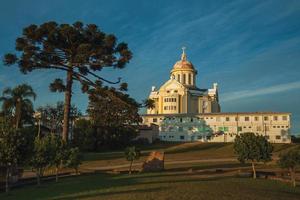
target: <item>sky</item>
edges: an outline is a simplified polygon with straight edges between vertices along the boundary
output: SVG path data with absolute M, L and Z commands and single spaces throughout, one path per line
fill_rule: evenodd
M 15 39 L 21 35 L 23 28 L 31 24 L 41 24 L 48 21 L 55 21 L 59 23 L 73 23 L 77 21 L 81 21 L 86 24 L 97 24 L 102 31 L 115 34 L 120 42 L 126 42 L 133 53 L 133 58 L 125 69 L 107 69 L 97 73 L 110 80 L 115 80 L 119 77 L 129 84 L 129 94 L 140 102 L 148 97 L 152 85 L 158 87 L 169 79 L 169 73 L 176 61 L 180 59 L 181 47 L 185 45 L 188 58 L 194 65 L 198 72 L 197 79 L 197 86 L 201 88 L 210 88 L 214 82 L 218 82 L 221 107 L 223 112 L 260 111 L 279 111 L 292 113 L 292 134 L 300 134 L 300 0 L 281 0 L 213 1 L 187 0 L 183 1 L 171 0 L 138 0 L 134 1 L 112 0 L 52 0 L 20 1 L 12 0 L 6 1 L 2 0 L 0 8 L 0 53 L 1 59 L 5 53 L 14 52 Z M 49 92 L 49 83 L 56 78 L 65 78 L 64 72 L 41 70 L 25 75 L 21 74 L 16 66 L 6 67 L 0 61 L 0 92 L 6 87 L 13 87 L 24 82 L 32 85 L 38 96 L 34 103 L 36 107 L 64 100 L 63 94 Z M 72 102 L 85 112 L 88 103 L 87 96 L 80 92 L 79 85 L 75 85 Z

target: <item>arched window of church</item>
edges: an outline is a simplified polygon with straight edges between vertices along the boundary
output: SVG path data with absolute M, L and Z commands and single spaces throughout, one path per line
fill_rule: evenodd
M 191 85 L 191 74 L 188 74 L 188 84 Z
M 183 74 L 183 84 L 186 84 L 186 74 Z
M 177 77 L 177 81 L 180 82 L 180 74 L 178 74 Z

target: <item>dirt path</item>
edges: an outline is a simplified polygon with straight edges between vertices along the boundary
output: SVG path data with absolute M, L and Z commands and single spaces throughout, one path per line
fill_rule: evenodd
M 207 163 L 226 162 L 233 162 L 237 160 L 234 158 L 219 158 L 217 159 L 205 159 L 187 160 L 183 160 L 175 161 L 177 160 L 169 161 L 165 161 L 165 165 L 172 164 L 188 164 Z M 91 167 L 87 166 L 81 169 L 84 170 L 97 170 L 101 171 L 112 170 L 116 169 L 125 168 L 129 167 L 129 164 L 123 164 L 119 165 L 104 166 L 94 167 L 96 166 Z M 141 166 L 143 162 L 140 162 L 140 161 L 133 164 L 133 167 L 141 167 Z

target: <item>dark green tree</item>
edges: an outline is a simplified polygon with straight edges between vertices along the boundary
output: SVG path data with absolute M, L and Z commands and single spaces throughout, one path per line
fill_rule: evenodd
M 43 176 L 45 168 L 51 166 L 51 162 L 53 161 L 55 153 L 52 142 L 52 137 L 49 133 L 47 136 L 41 137 L 38 136 L 35 138 L 34 145 L 33 155 L 31 160 L 30 163 L 31 167 L 35 170 L 37 179 L 37 184 L 40 185 L 41 183 L 41 179 Z
M 6 121 L 2 121 L 1 119 L 0 126 L 0 166 L 4 167 L 6 170 L 6 192 L 8 192 L 10 188 L 10 178 L 13 170 L 17 168 L 20 164 L 21 165 L 25 162 L 27 157 L 26 153 L 29 152 L 25 149 L 28 148 L 26 138 L 24 134 L 19 130 L 21 129 L 15 129 L 11 128 L 11 125 Z
M 241 133 L 241 135 L 236 136 L 236 138 L 234 142 L 234 150 L 238 157 L 237 158 L 241 163 L 245 163 L 246 161 L 250 161 L 252 166 L 253 174 L 253 178 L 256 179 L 256 175 L 255 162 L 266 162 L 271 160 L 272 153 L 273 149 L 273 146 L 267 140 L 264 136 L 252 133 L 246 132 L 248 133 Z
M 14 88 L 8 88 L 4 89 L 2 93 L 2 97 L 0 97 L 0 101 L 2 101 L 2 109 L 3 113 L 7 116 L 12 116 L 14 123 L 15 128 L 18 129 L 22 124 L 26 122 L 31 122 L 32 124 L 33 105 L 31 99 L 35 100 L 36 96 L 35 92 L 33 91 L 32 87 L 26 84 L 21 84 L 23 85 L 19 85 Z
M 278 164 L 283 168 L 287 168 L 288 169 L 290 173 L 292 186 L 296 187 L 296 170 L 300 165 L 300 150 L 298 147 L 297 149 L 293 149 L 288 151 L 289 152 L 284 153 L 279 156 Z
M 53 134 L 51 136 L 52 160 L 50 165 L 55 167 L 56 181 L 57 183 L 58 181 L 59 170 L 66 164 L 66 163 L 68 159 L 69 149 L 67 145 L 60 137 Z
M 79 167 L 82 161 L 82 156 L 79 150 L 79 148 L 75 147 L 74 148 L 70 148 L 68 152 L 68 156 L 66 162 L 66 166 L 75 170 L 75 174 L 77 175 L 78 173 Z
M 101 126 L 110 126 L 108 127 L 114 126 L 119 127 L 130 126 L 133 124 L 137 124 L 142 121 L 139 115 L 138 110 L 140 105 L 132 98 L 128 94 L 118 91 L 113 88 L 103 87 L 105 88 L 99 88 L 95 90 L 95 89 L 89 91 L 89 103 L 87 111 L 92 120 L 94 124 Z
M 96 134 L 96 131 L 90 120 L 86 119 L 79 119 L 75 121 L 75 123 L 73 132 L 74 136 L 72 142 L 73 146 L 79 147 L 78 148 L 82 151 L 96 151 L 98 146 Z
M 57 70 L 66 72 L 66 79 L 65 83 L 62 79 L 55 79 L 50 86 L 51 90 L 65 93 L 64 109 L 63 140 L 68 141 L 69 125 L 69 121 L 73 81 L 78 81 L 81 83 L 83 92 L 87 91 L 90 86 L 96 87 L 101 85 L 102 82 L 113 84 L 120 83 L 120 78 L 117 82 L 112 82 L 94 73 L 101 70 L 106 67 L 120 68 L 124 68 L 131 58 L 132 54 L 125 43 L 117 43 L 117 39 L 114 35 L 104 33 L 94 24 L 85 25 L 81 22 L 77 22 L 72 25 L 66 24 L 58 24 L 55 22 L 48 22 L 40 25 L 31 25 L 23 29 L 23 35 L 16 39 L 16 50 L 20 52 L 17 54 L 6 54 L 4 57 L 4 65 L 12 65 L 17 63 L 22 73 L 27 73 L 37 69 L 42 69 Z M 123 89 L 124 84 L 120 85 Z
M 140 158 L 140 154 L 141 154 L 139 149 L 138 149 L 134 146 L 130 147 L 127 147 L 125 150 L 125 157 L 127 161 L 130 161 L 129 174 L 131 174 L 132 170 L 132 165 L 134 160 L 138 160 Z
M 98 147 L 113 148 L 123 148 L 129 144 L 131 140 L 137 136 L 137 126 L 141 121 L 138 111 L 140 105 L 132 98 L 129 95 L 115 89 L 105 87 L 107 88 L 100 88 L 94 89 L 89 91 L 89 104 L 87 112 L 88 112 L 94 130 L 95 146 L 98 150 Z

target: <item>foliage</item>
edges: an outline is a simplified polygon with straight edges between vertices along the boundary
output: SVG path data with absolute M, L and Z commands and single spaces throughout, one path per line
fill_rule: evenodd
M 78 174 L 78 169 L 81 163 L 82 159 L 82 155 L 80 153 L 79 148 L 75 147 L 76 148 L 70 148 L 68 154 L 68 159 L 66 161 L 66 166 L 70 168 L 73 168 L 74 169 L 76 174 Z
M 50 85 L 51 91 L 65 92 L 64 124 L 63 129 L 63 136 L 64 140 L 68 140 L 69 124 L 69 117 L 71 102 L 73 80 L 77 81 L 81 83 L 83 92 L 86 92 L 90 86 L 96 87 L 101 86 L 102 82 L 114 84 L 121 81 L 111 82 L 96 74 L 95 71 L 99 71 L 106 67 L 122 68 L 131 60 L 132 55 L 125 43 L 117 43 L 117 38 L 111 34 L 106 34 L 99 29 L 95 24 L 91 24 L 85 25 L 81 22 L 77 22 L 72 25 L 66 24 L 58 24 L 55 22 L 48 22 L 40 25 L 31 25 L 24 28 L 22 36 L 16 39 L 16 50 L 20 52 L 19 54 L 6 54 L 4 57 L 4 65 L 12 65 L 17 63 L 22 73 L 27 73 L 37 69 L 54 69 L 66 72 L 66 82 L 60 79 L 56 79 Z M 123 91 L 125 84 L 120 85 Z M 96 77 L 96 81 L 92 80 Z
M 1 120 L 0 125 L 0 166 L 4 167 L 6 170 L 6 191 L 10 190 L 9 189 L 9 182 L 12 171 L 22 164 L 25 163 L 27 157 L 26 153 L 28 152 L 27 150 L 28 146 L 27 145 L 28 143 L 24 134 L 18 129 L 18 130 L 11 128 L 10 124 L 7 123 Z
M 67 162 L 68 158 L 69 154 L 68 156 L 69 150 L 67 144 L 62 140 L 60 139 L 62 138 L 53 134 L 51 136 L 51 143 L 52 155 L 52 159 L 49 161 L 51 162 L 50 165 L 55 167 L 56 171 L 56 183 L 58 180 L 58 176 L 60 168 Z
M 104 87 L 96 89 L 89 91 L 89 103 L 87 111 L 94 125 L 105 127 L 105 126 L 110 127 L 118 127 L 131 128 L 131 124 L 137 124 L 142 121 L 138 113 L 139 105 L 136 101 L 127 94 L 120 91 L 118 91 L 113 88 Z
M 264 136 L 255 134 L 253 133 L 243 133 L 240 135 L 236 136 L 236 138 L 234 144 L 234 150 L 238 157 L 238 159 L 241 163 L 245 163 L 247 161 L 251 161 L 253 170 L 253 178 L 256 178 L 256 173 L 255 169 L 254 162 L 266 162 L 271 160 L 272 153 L 273 149 L 273 147 L 267 140 Z
M 139 104 L 127 94 L 123 93 L 122 91 L 118 91 L 112 88 L 104 87 L 105 88 L 100 88 L 89 90 L 89 106 L 87 111 L 90 118 L 89 120 L 85 119 L 77 120 L 74 129 L 74 137 L 73 144 L 83 150 L 92 151 L 96 151 L 104 149 L 112 149 L 123 148 L 129 144 L 130 144 L 131 140 L 137 136 L 137 125 L 140 123 L 141 119 L 138 113 Z
M 292 143 L 300 143 L 300 136 L 299 135 L 295 136 L 297 135 L 292 135 L 291 138 Z
M 19 85 L 14 88 L 9 88 L 9 87 L 3 90 L 2 95 L 0 99 L 1 102 L 2 100 L 2 110 L 5 116 L 7 117 L 11 116 L 12 119 L 16 128 L 23 127 L 21 126 L 25 123 L 30 123 L 32 124 L 33 105 L 31 99 L 35 100 L 36 96 L 36 95 L 31 86 L 27 84 L 21 84 L 23 85 Z
M 96 134 L 95 135 L 95 130 L 92 125 L 91 121 L 86 119 L 79 119 L 75 121 L 75 123 L 73 131 L 73 137 L 72 144 L 77 147 L 82 151 L 94 151 L 98 149 Z
M 294 187 L 296 187 L 296 168 L 300 166 L 300 149 L 298 148 L 287 151 L 286 153 L 280 154 L 279 158 L 278 163 L 282 168 L 286 168 L 289 169 L 291 177 L 291 182 Z
M 45 135 L 44 137 L 39 137 L 38 135 L 35 139 L 34 144 L 34 146 L 33 154 L 30 164 L 35 171 L 36 172 L 37 180 L 37 184 L 40 185 L 40 179 L 43 175 L 45 168 L 51 166 L 51 162 L 53 161 L 54 153 L 52 140 L 52 136 L 50 135 Z
M 145 107 L 149 109 L 151 109 L 155 108 L 155 101 L 152 99 L 147 99 L 143 101 L 144 108 Z
M 125 157 L 127 161 L 130 161 L 129 174 L 131 174 L 132 164 L 134 160 L 138 160 L 140 157 L 141 153 L 139 149 L 138 149 L 134 146 L 130 147 L 128 147 L 126 148 L 124 154 L 125 152 Z
M 41 113 L 41 123 L 45 126 L 50 128 L 52 134 L 53 133 L 60 133 L 60 132 L 62 129 L 64 113 L 64 103 L 62 102 L 57 102 L 56 105 L 50 105 L 42 106 L 37 109 L 37 112 Z M 72 126 L 75 120 L 75 119 L 83 115 L 81 113 L 79 110 L 75 105 L 71 105 L 70 112 L 70 119 L 71 123 L 70 123 Z

